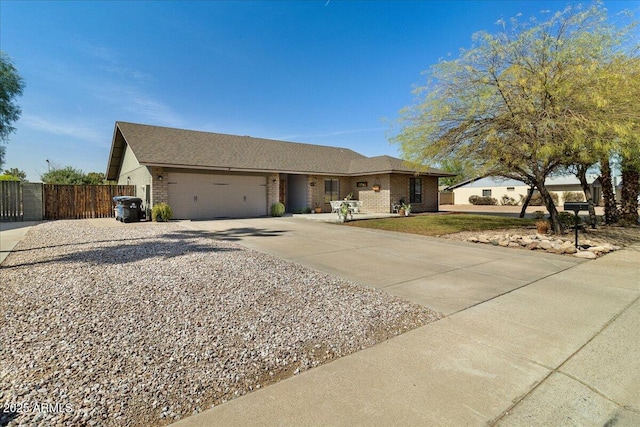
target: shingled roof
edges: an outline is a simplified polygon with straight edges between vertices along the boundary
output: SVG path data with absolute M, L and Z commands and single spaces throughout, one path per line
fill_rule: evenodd
M 116 122 L 107 172 L 107 179 L 117 179 L 126 144 L 130 146 L 140 164 L 150 166 L 178 167 L 232 171 L 294 173 L 337 175 L 358 175 L 375 173 L 398 172 L 409 173 L 415 171 L 402 160 L 387 156 L 368 158 L 349 149 L 250 137 L 137 124 L 124 122 Z M 447 174 L 432 168 L 433 175 L 446 176 Z
M 431 168 L 426 168 L 422 166 L 412 164 L 404 160 L 386 155 L 368 158 L 355 159 L 350 162 L 349 175 L 364 175 L 386 173 L 408 173 L 424 175 L 443 176 L 449 176 L 449 174 L 437 169 Z

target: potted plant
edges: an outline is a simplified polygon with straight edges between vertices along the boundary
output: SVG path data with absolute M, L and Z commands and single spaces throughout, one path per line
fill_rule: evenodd
M 317 213 L 322 213 L 322 207 L 319 203 L 315 203 L 314 206 L 314 212 Z
M 347 217 L 348 215 L 352 215 L 351 213 L 351 209 L 349 203 L 345 202 L 341 202 L 340 209 L 338 214 L 340 222 L 345 222 L 347 221 Z
M 405 204 L 403 203 L 401 208 L 400 211 L 401 212 L 405 215 L 403 216 L 409 216 L 412 208 L 410 204 Z

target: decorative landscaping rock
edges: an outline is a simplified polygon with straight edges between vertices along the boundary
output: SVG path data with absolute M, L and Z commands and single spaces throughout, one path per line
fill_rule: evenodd
M 611 251 L 606 247 L 604 246 L 592 246 L 587 249 L 587 250 L 595 253 L 600 252 L 607 253 Z
M 579 251 L 574 254 L 575 257 L 587 259 L 594 259 L 597 257 L 596 253 L 588 250 L 586 251 Z
M 490 243 L 489 236 L 485 234 L 482 234 L 477 237 L 477 241 L 480 243 Z
M 552 248 L 552 245 L 550 241 L 546 240 L 543 240 L 539 242 L 539 246 L 541 249 L 548 250 Z
M 566 241 L 561 244 L 559 249 L 562 253 L 569 254 L 573 254 L 577 252 L 573 242 Z
M 496 246 L 507 247 L 520 247 L 532 250 L 543 250 L 549 253 L 573 255 L 580 258 L 587 259 L 593 259 L 610 252 L 621 249 L 620 247 L 612 245 L 608 243 L 595 242 L 588 239 L 580 240 L 581 250 L 577 250 L 572 236 L 561 237 L 557 238 L 552 236 L 544 235 L 538 233 L 530 235 L 515 234 L 511 235 L 507 233 L 498 235 L 480 234 L 476 236 L 468 236 L 465 240 L 469 242 L 476 243 L 492 244 Z

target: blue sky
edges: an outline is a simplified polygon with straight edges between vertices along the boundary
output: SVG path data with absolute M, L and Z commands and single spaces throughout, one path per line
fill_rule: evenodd
M 4 168 L 16 167 L 27 172 L 29 181 L 40 181 L 40 175 L 47 171 L 47 159 L 56 167 L 72 166 L 87 171 L 105 172 L 115 121 L 123 121 L 351 148 L 367 156 L 399 154 L 396 146 L 388 143 L 390 122 L 397 118 L 399 109 L 413 103 L 412 87 L 425 79 L 421 73 L 440 60 L 456 58 L 461 48 L 470 47 L 472 34 L 480 30 L 497 31 L 496 21 L 522 13 L 525 18 L 563 9 L 570 1 L 326 1 L 137 1 L 29 1 L 1 0 L 0 5 L 0 48 L 10 56 L 26 83 L 24 95 L 17 100 L 23 112 L 8 146 Z M 611 14 L 627 8 L 638 12 L 640 1 L 604 1 Z

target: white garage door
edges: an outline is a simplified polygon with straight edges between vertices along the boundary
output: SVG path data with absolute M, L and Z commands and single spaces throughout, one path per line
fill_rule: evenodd
M 253 217 L 267 215 L 266 176 L 222 175 L 186 173 L 168 173 L 168 202 L 173 211 L 173 217 L 177 219 L 205 219 L 227 217 Z

